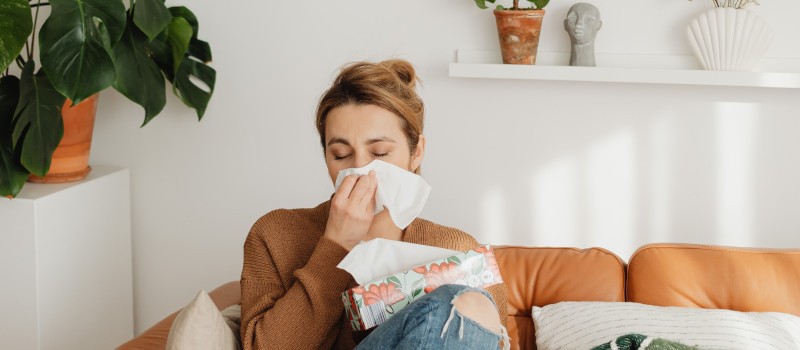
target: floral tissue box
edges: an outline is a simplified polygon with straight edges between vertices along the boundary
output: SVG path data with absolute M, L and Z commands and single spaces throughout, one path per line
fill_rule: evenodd
M 408 304 L 420 298 L 441 285 L 448 284 L 459 284 L 474 287 L 484 288 L 503 282 L 493 251 L 489 245 L 483 245 L 467 252 L 436 260 L 419 267 L 368 283 L 343 292 L 342 297 L 346 312 L 353 330 L 366 330 L 381 324 Z

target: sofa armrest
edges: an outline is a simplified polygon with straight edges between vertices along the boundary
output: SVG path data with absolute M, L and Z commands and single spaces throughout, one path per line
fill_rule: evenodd
M 116 350 L 139 350 L 164 349 L 166 345 L 167 339 L 171 326 L 181 309 L 168 316 L 134 338 L 119 346 Z M 241 293 L 239 280 L 226 283 L 211 291 L 209 295 L 214 302 L 218 309 L 222 310 L 230 306 L 240 303 L 241 299 Z

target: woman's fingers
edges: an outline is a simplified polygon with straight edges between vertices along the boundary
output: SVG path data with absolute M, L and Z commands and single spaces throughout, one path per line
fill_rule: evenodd
M 334 199 L 338 199 L 340 200 L 347 199 L 352 191 L 356 183 L 359 176 L 357 175 L 347 175 L 341 183 L 339 188 L 334 195 Z
M 362 175 L 350 175 L 345 178 L 334 196 L 334 200 L 343 204 L 347 201 L 348 206 L 353 206 L 362 209 L 371 209 L 370 204 L 374 207 L 374 199 L 377 186 L 377 177 L 375 171 L 371 170 L 368 174 Z
M 341 183 L 332 200 L 330 212 L 325 232 L 325 236 L 349 250 L 356 244 L 363 239 L 367 232 L 374 216 L 374 200 L 377 183 L 376 173 L 372 170 L 369 174 L 360 176 L 356 175 L 347 176 Z
M 374 201 L 377 187 L 378 183 L 376 173 L 373 169 L 366 176 L 369 181 L 367 191 L 363 194 L 361 198 L 362 204 L 366 205 L 371 210 L 374 206 Z
M 370 188 L 370 184 L 371 180 L 369 174 L 359 176 L 357 181 L 352 191 L 349 196 L 350 199 L 354 201 L 354 204 L 364 205 L 363 197 L 366 196 Z

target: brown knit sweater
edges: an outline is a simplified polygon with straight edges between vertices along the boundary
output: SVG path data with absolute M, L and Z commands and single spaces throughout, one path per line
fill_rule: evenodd
M 323 236 L 330 208 L 330 200 L 314 208 L 307 209 L 275 210 L 261 217 L 253 226 L 244 245 L 244 263 L 241 278 L 242 303 L 241 332 L 243 349 L 353 349 L 356 344 L 353 333 L 346 318 L 340 293 L 358 285 L 349 273 L 336 267 L 349 251 Z M 477 247 L 478 243 L 473 237 L 459 230 L 439 225 L 423 219 L 415 219 L 405 230 L 402 241 L 464 251 Z M 488 288 L 496 302 L 501 321 L 505 324 L 507 316 L 507 292 L 504 284 Z

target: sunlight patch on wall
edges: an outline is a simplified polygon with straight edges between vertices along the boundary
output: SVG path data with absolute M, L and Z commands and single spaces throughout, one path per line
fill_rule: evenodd
M 670 189 L 672 165 L 672 140 L 676 139 L 674 120 L 666 116 L 655 120 L 651 127 L 650 134 L 651 152 L 648 156 L 650 162 L 651 180 L 651 201 L 650 238 L 648 243 L 669 241 L 671 212 L 670 208 L 672 199 Z
M 508 212 L 505 203 L 503 194 L 499 188 L 493 188 L 486 193 L 481 203 L 481 211 L 482 216 L 481 220 L 482 226 L 481 234 L 482 242 L 490 242 L 493 244 L 521 244 L 515 241 L 510 235 L 507 224 L 509 220 Z
M 588 223 L 588 243 L 594 245 L 602 245 L 621 255 L 632 253 L 638 245 L 635 235 L 636 205 L 635 201 L 636 177 L 636 144 L 634 135 L 631 130 L 626 130 L 617 133 L 608 138 L 597 143 L 588 150 L 586 179 L 587 183 Z
M 577 193 L 578 173 L 576 162 L 573 158 L 563 158 L 545 166 L 535 173 L 532 186 L 533 210 L 531 217 L 533 230 L 536 235 L 535 244 L 547 246 L 575 246 L 579 244 L 577 223 L 579 222 Z
M 716 121 L 717 125 L 717 210 L 717 241 L 721 244 L 751 246 L 755 243 L 753 235 L 753 170 L 756 141 L 758 107 L 753 103 L 722 102 L 717 105 Z

